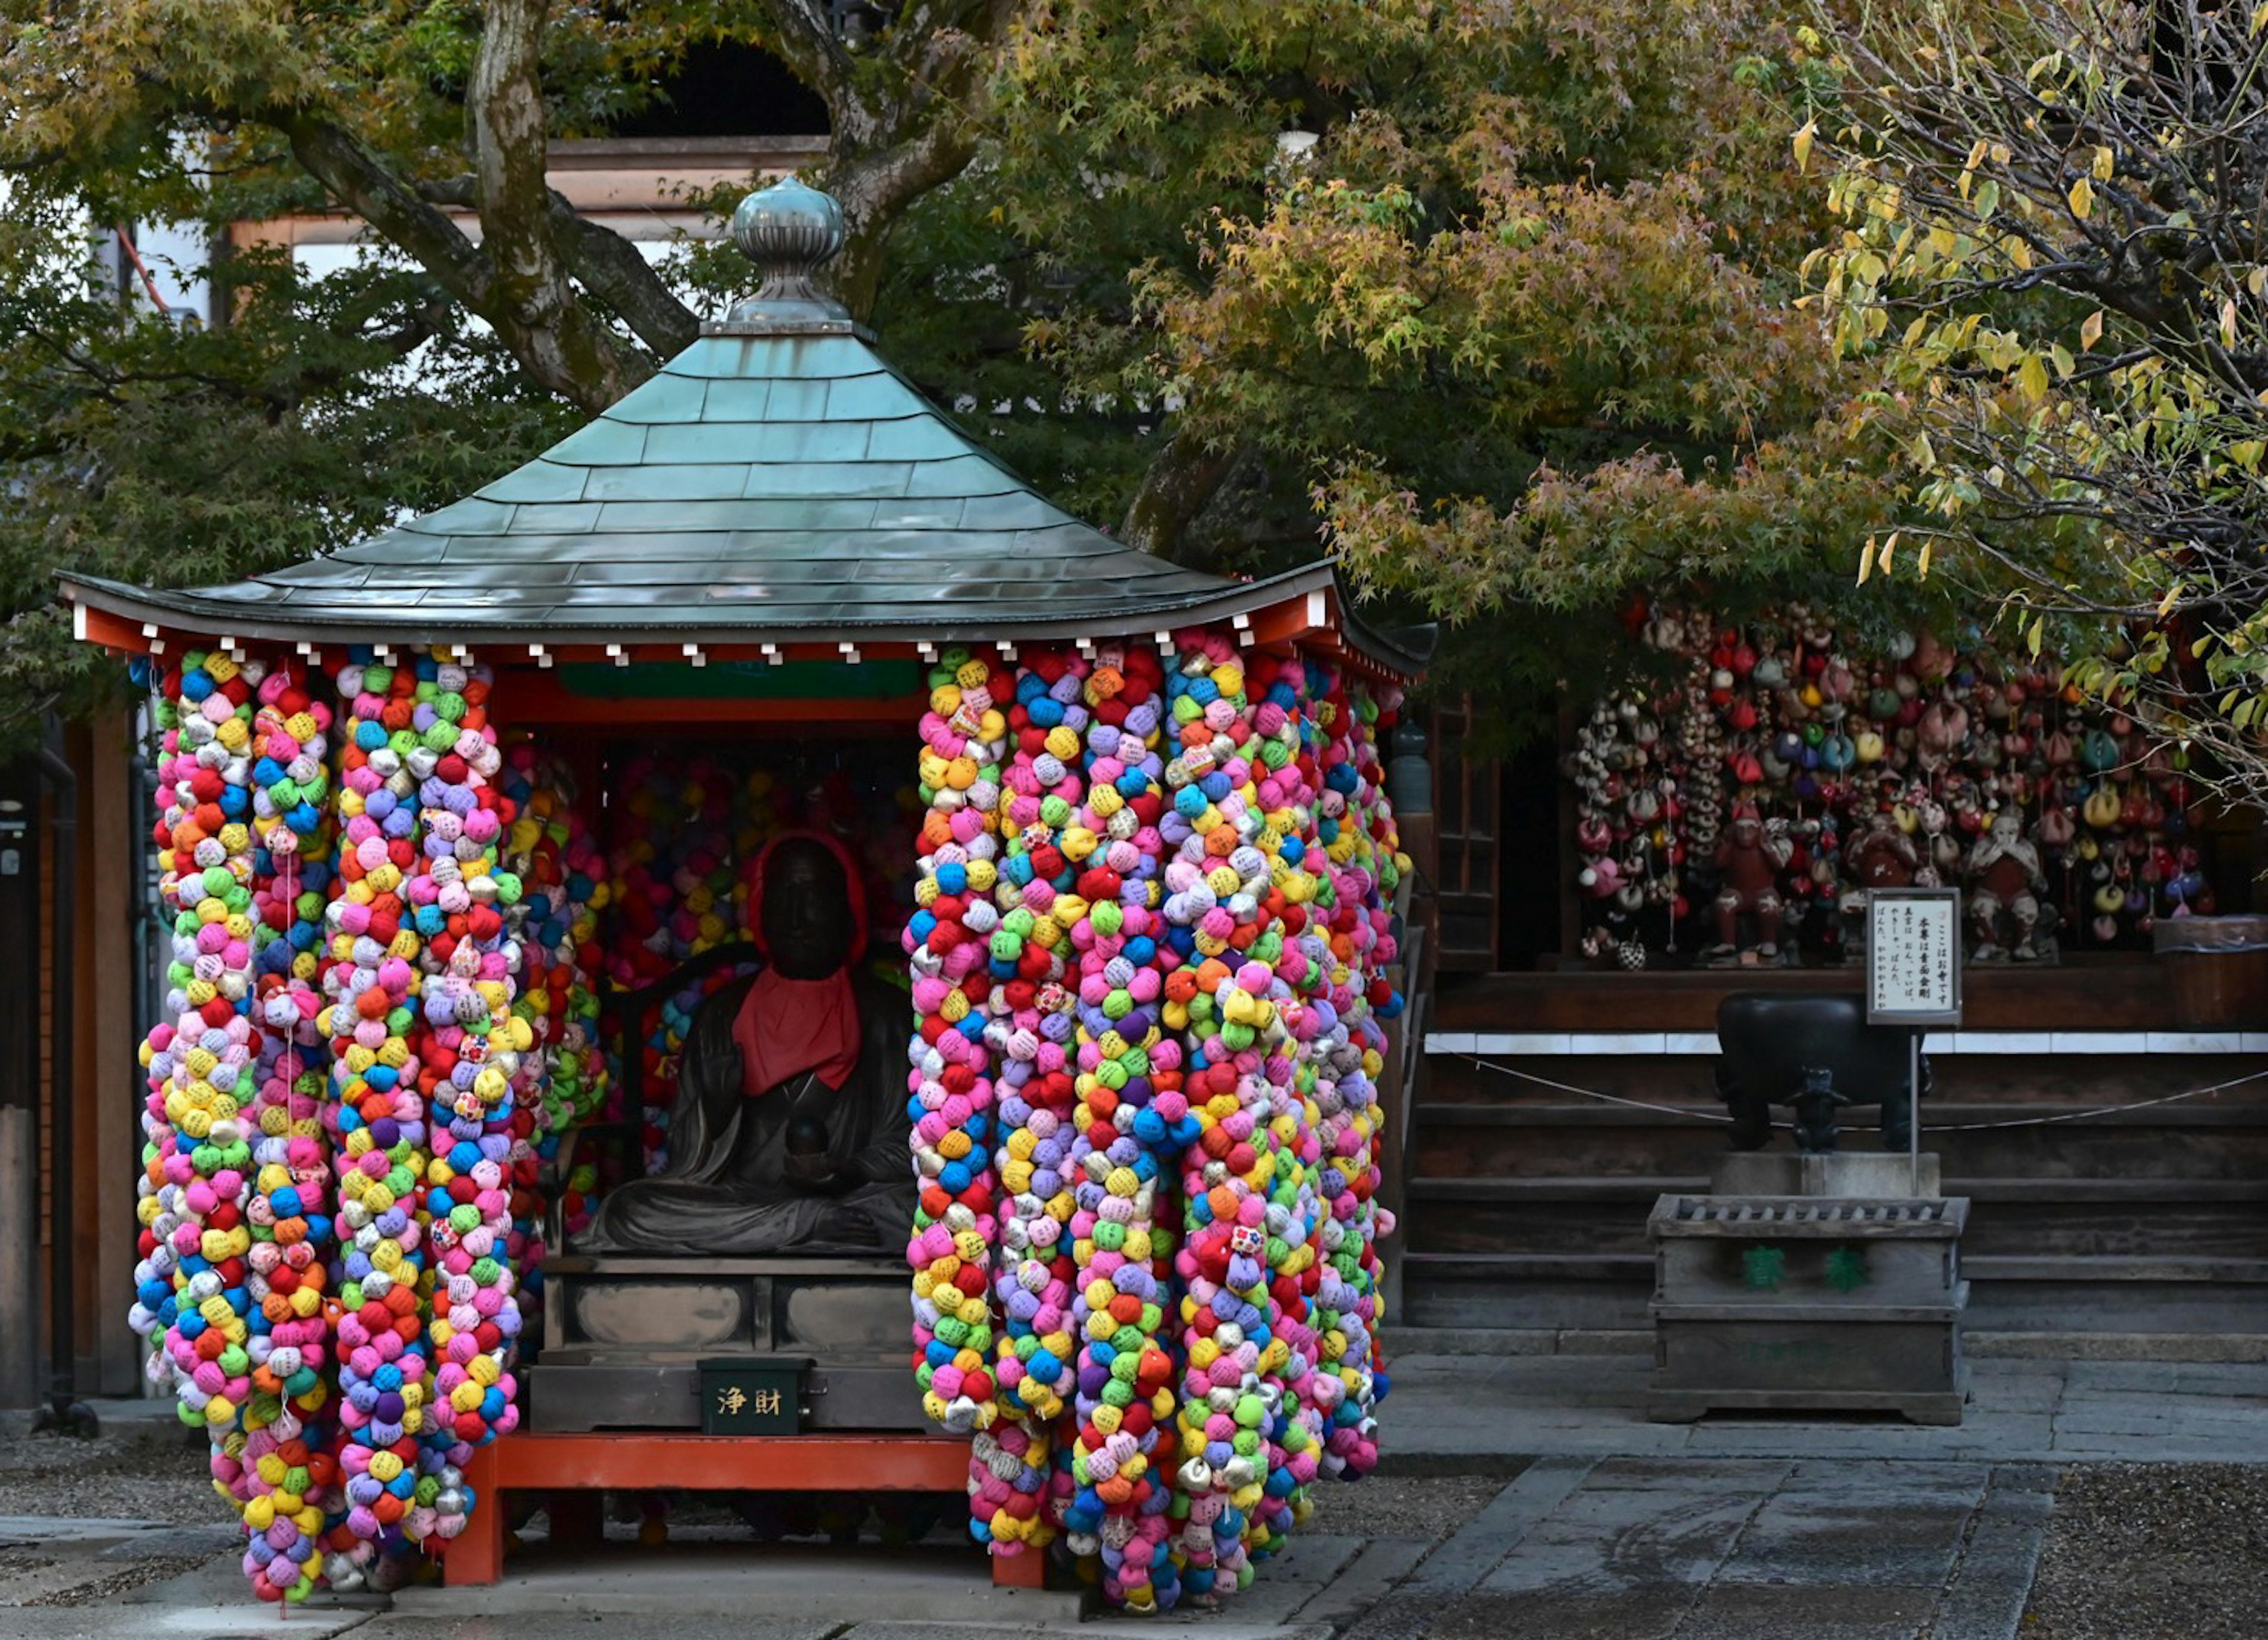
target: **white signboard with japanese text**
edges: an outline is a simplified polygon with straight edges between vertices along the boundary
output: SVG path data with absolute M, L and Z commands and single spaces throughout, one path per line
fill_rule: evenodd
M 1867 1019 L 1871 1025 L 1958 1026 L 1961 1016 L 1962 934 L 1959 890 L 1949 888 L 1879 888 L 1873 891 L 1867 914 Z

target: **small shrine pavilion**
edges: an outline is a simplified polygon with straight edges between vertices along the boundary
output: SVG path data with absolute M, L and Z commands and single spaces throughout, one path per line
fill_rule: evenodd
M 1359 621 L 1329 566 L 1234 582 L 1136 552 L 1052 506 L 927 402 L 814 279 L 843 239 L 836 203 L 792 179 L 750 195 L 732 224 L 762 288 L 600 417 L 468 497 L 337 552 L 228 585 L 166 590 L 64 575 L 78 636 L 131 658 L 160 729 L 154 832 L 173 963 L 146 1039 L 135 1325 L 244 1517 L 251 1588 L 271 1601 L 389 1584 L 435 1553 L 453 1584 L 498 1575 L 508 1492 L 544 1493 L 556 1539 L 596 1529 L 595 1489 L 699 1487 L 869 1497 L 962 1489 L 998 1581 L 1077 1566 L 1136 1611 L 1231 1592 L 1285 1541 L 1314 1485 L 1376 1462 L 1382 1105 L 1408 866 L 1384 793 L 1381 739 L 1424 657 Z M 619 1192 L 848 1195 L 831 1099 L 882 1071 L 905 1159 L 860 1185 L 903 1194 L 902 1223 L 872 1243 L 838 1210 L 806 1215 L 802 1241 L 621 1253 L 594 1232 Z M 877 957 L 895 984 L 902 1058 L 863 1051 L 849 974 Z M 780 886 L 794 842 L 830 915 L 798 923 Z

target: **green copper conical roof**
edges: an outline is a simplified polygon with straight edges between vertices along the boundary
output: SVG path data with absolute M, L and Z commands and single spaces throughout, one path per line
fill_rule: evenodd
M 248 640 L 593 643 L 1012 639 L 1138 632 L 1248 612 L 1333 585 L 1328 565 L 1260 583 L 1226 581 L 1129 548 L 1057 509 L 968 438 L 875 352 L 867 336 L 807 277 L 841 243 L 834 202 L 792 180 L 750 195 L 733 226 L 766 278 L 763 289 L 605 413 L 541 456 L 458 502 L 331 554 L 227 585 L 160 591 L 66 575 L 74 599 L 126 620 Z

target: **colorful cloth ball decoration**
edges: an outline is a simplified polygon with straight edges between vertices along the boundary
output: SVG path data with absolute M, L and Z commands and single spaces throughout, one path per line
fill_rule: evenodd
M 333 1046 L 329 1124 L 336 1165 L 341 1254 L 335 1341 L 340 1380 L 338 1461 L 344 1512 L 329 1533 L 331 1587 L 351 1592 L 386 1576 L 386 1560 L 408 1553 L 414 1542 L 405 1527 L 418 1485 L 420 1444 L 433 1396 L 431 1366 L 418 1292 L 426 1261 L 425 1227 L 416 1208 L 429 1156 L 425 1065 L 418 1055 L 419 959 L 435 926 L 410 901 L 407 886 L 420 861 L 420 785 L 434 762 L 419 728 L 416 667 L 382 664 L 360 651 L 335 674 L 342 722 L 336 894 L 327 914 L 332 959 L 323 1022 Z
M 1175 809 L 1165 833 L 1175 849 L 1166 873 L 1167 920 L 1191 960 L 1174 978 L 1167 1017 L 1188 1041 L 1194 1141 L 1182 1152 L 1189 1239 L 1181 1257 L 1184 1363 L 1181 1482 L 1190 1501 L 1178 1539 L 1193 1593 L 1221 1593 L 1249 1583 L 1251 1555 L 1276 1547 L 1289 1496 L 1312 1476 L 1312 1460 L 1295 1470 L 1285 1454 L 1306 1445 L 1305 1430 L 1289 1416 L 1285 1372 L 1305 1303 L 1296 1282 L 1314 1213 L 1306 1183 L 1312 1144 L 1287 1092 L 1295 1074 L 1290 974 L 1307 973 L 1295 960 L 1279 974 L 1285 909 L 1311 894 L 1307 878 L 1284 864 L 1284 840 L 1304 828 L 1298 776 L 1256 779 L 1291 760 L 1275 736 L 1262 736 L 1236 650 L 1219 635 L 1189 634 L 1169 682 L 1179 751 L 1167 775 Z M 1270 727 L 1295 733 L 1296 679 L 1285 679 Z
M 993 1008 L 985 1032 L 998 1072 L 1000 1130 L 996 1156 L 1003 1197 L 995 1275 L 996 1307 L 1001 1320 L 994 1372 L 1004 1411 L 1012 1422 L 980 1456 L 971 1478 L 976 1529 L 1001 1555 L 1043 1546 L 1055 1537 L 1052 1431 L 1075 1382 L 1076 1346 L 1071 1316 L 1078 1269 L 1068 1227 L 1076 1208 L 1068 1163 L 1074 1081 L 1067 1050 L 1076 1033 L 1064 928 L 1050 915 L 1063 867 L 1053 829 L 1039 818 L 1043 799 L 1051 796 L 1068 805 L 1082 790 L 1062 760 L 1078 750 L 1076 731 L 1064 725 L 1054 687 L 1075 696 L 1085 680 L 1085 664 L 1074 657 L 1049 654 L 1030 658 L 1020 671 L 1004 715 L 1013 753 L 999 783 L 994 819 L 1002 849 L 989 875 L 980 868 L 970 879 L 973 891 L 989 894 L 998 923 L 986 940 Z
M 1317 1477 L 1365 1474 L 1376 1461 L 1378 1282 L 1378 1091 L 1398 951 L 1390 901 L 1403 873 L 1376 737 L 1396 705 L 1316 662 L 1250 655 L 1237 634 L 1203 629 L 1147 643 L 939 658 L 920 733 L 916 909 L 901 938 L 915 1017 L 907 1082 L 918 1205 L 908 1247 L 917 1381 L 932 1419 L 969 1439 L 971 1531 L 996 1554 L 1066 1553 L 1114 1604 L 1138 1613 L 1231 1592 L 1285 1541 Z M 164 679 L 159 840 L 176 938 L 171 1016 L 150 1038 L 137 1326 L 158 1342 L 154 1365 L 217 1438 L 212 1474 L 247 1522 L 247 1575 L 266 1600 L 388 1583 L 417 1549 L 460 1533 L 475 1502 L 462 1474 L 474 1449 L 516 1425 L 514 1355 L 543 1247 L 537 1167 L 558 1130 L 600 1113 L 611 1082 L 595 1033 L 600 982 L 643 983 L 739 930 L 732 861 L 786 813 L 782 785 L 654 757 L 639 765 L 626 845 L 610 860 L 578 820 L 564 774 L 527 746 L 504 752 L 488 719 L 489 679 L 446 651 L 395 661 L 359 650 L 337 672 L 338 721 L 291 676 L 197 653 Z M 641 1069 L 659 1093 L 700 990 L 659 1011 Z M 873 807 L 840 779 L 814 786 L 814 813 Z
M 1075 1489 L 1063 1516 L 1075 1554 L 1099 1554 L 1105 1599 L 1139 1612 L 1171 1604 L 1179 1591 L 1165 1544 L 1171 1502 L 1172 1362 L 1163 1345 L 1167 1293 L 1158 1267 L 1171 1245 L 1157 1202 L 1181 1107 L 1177 1052 L 1164 1041 L 1160 1020 L 1163 986 L 1157 954 L 1156 821 L 1163 813 L 1161 669 L 1150 651 L 1103 647 L 1078 690 L 1086 717 L 1067 711 L 1064 726 L 1084 732 L 1079 767 L 1085 794 L 1057 835 L 1064 864 L 1052 912 L 1073 948 L 1074 1096 L 1068 1167 L 1074 1185 L 1072 1328 L 1079 1341 L 1069 1464 Z
M 1115 1604 L 1142 1611 L 1234 1589 L 1283 1541 L 1319 1474 L 1359 1474 L 1374 1457 L 1374 1237 L 1388 1224 L 1373 1211 L 1377 1016 L 1392 1017 L 1390 893 L 1399 872 L 1367 729 L 1383 708 L 1305 664 L 1247 657 L 1231 633 L 1180 634 L 1164 666 L 1140 646 L 1028 653 L 1012 672 L 958 651 L 940 657 L 923 728 L 919 907 L 904 936 L 921 1031 L 912 1046 L 914 1148 L 925 1195 L 912 1245 L 917 1370 L 932 1417 L 976 1432 L 969 1488 L 975 1534 L 1004 1555 L 1059 1541 Z M 981 1149 L 990 1094 L 998 1235 L 954 1238 L 943 1169 Z M 995 1318 L 988 1404 L 972 1395 L 971 1343 Z
M 412 732 L 421 743 L 406 761 L 419 780 L 419 857 L 405 884 L 405 901 L 423 936 L 412 1052 L 419 1062 L 431 1140 L 416 1212 L 425 1228 L 433 1395 L 419 1432 L 419 1464 L 402 1529 L 412 1541 L 459 1535 L 473 1501 L 461 1475 L 473 1450 L 518 1425 L 512 1363 L 521 1326 L 510 1246 L 512 1171 L 533 1158 L 526 1100 L 541 1099 L 530 1085 L 540 1064 L 530 1020 L 514 1012 L 522 950 L 514 930 L 522 885 L 500 865 L 500 846 L 514 812 L 498 781 L 504 757 L 487 717 L 488 675 L 438 655 L 416 662 Z
M 619 989 L 639 989 L 655 982 L 693 957 L 737 937 L 741 922 L 733 898 L 739 888 L 736 849 L 744 837 L 760 842 L 765 832 L 734 778 L 711 759 L 649 756 L 632 761 L 622 775 L 629 798 L 615 811 L 620 829 L 610 853 L 617 872 L 611 890 L 615 932 L 610 945 L 609 980 Z M 646 1173 L 658 1173 L 667 1161 L 667 1131 L 679 1061 L 695 1010 L 704 997 L 734 980 L 736 969 L 718 969 L 655 1006 L 645 1021 L 639 1078 Z
M 1374 1467 L 1377 1456 L 1374 1413 L 1380 1380 L 1375 1349 L 1380 1274 L 1375 1241 L 1392 1229 L 1392 1217 L 1374 1204 L 1379 1175 L 1372 1148 L 1382 1122 L 1376 1087 L 1387 1041 L 1378 1018 L 1400 1011 L 1382 969 L 1395 954 L 1383 896 L 1407 867 L 1395 854 L 1390 813 L 1383 799 L 1374 732 L 1377 705 L 1341 688 L 1325 698 L 1318 715 L 1327 734 L 1318 836 L 1332 868 L 1329 881 L 1330 1027 L 1319 1040 L 1317 1098 L 1326 1165 L 1322 1184 L 1331 1215 L 1322 1226 L 1322 1250 L 1331 1267 L 1319 1291 L 1320 1389 L 1331 1405 L 1324 1473 L 1356 1478 Z
M 215 1482 L 229 1493 L 241 1467 L 225 1447 L 252 1394 L 249 1195 L 263 1035 L 254 1012 L 256 871 L 252 780 L 254 700 L 262 670 L 220 653 L 192 652 L 165 676 L 158 702 L 161 901 L 173 922 L 166 1007 L 173 1023 L 155 1027 L 143 1050 L 151 1085 L 144 1117 L 144 1173 L 136 1211 L 144 1227 L 135 1322 L 158 1346 L 151 1366 L 155 1380 L 173 1380 L 184 1423 L 205 1426 L 213 1438 Z
M 996 703 L 1010 693 L 1010 675 L 955 650 L 932 674 L 931 708 L 921 721 L 920 796 L 927 809 L 914 912 L 900 938 L 911 969 L 917 1030 L 909 1047 L 909 1144 L 919 1189 L 908 1260 L 912 1269 L 916 1376 L 929 1417 L 951 1432 L 967 1434 L 990 1428 L 998 1415 L 993 1377 L 992 1248 L 997 1239 L 993 1060 L 984 1033 L 993 1000 L 989 939 L 991 907 L 978 886 L 994 873 L 996 775 L 1005 753 L 1005 718 Z
M 330 1154 L 323 1123 L 329 1043 L 319 1027 L 322 928 L 331 877 L 328 742 L 332 711 L 284 670 L 260 683 L 253 751 L 254 808 L 261 847 L 255 857 L 255 1007 L 263 1030 L 253 1193 L 247 1210 L 253 1241 L 248 1255 L 253 1394 L 245 1409 L 241 1451 L 228 1442 L 240 1471 L 233 1486 L 249 1535 L 244 1569 L 259 1599 L 305 1600 L 321 1576 L 327 1463 L 317 1461 L 331 1434 L 330 1330 L 325 1309 L 333 1241 Z
M 543 1072 L 534 1079 L 542 1100 L 532 1114 L 534 1154 L 515 1168 L 513 1262 L 527 1274 L 522 1323 L 533 1327 L 541 1279 L 541 1229 L 547 1207 L 538 1192 L 537 1166 L 552 1159 L 564 1131 L 596 1118 L 606 1100 L 608 1076 L 600 1028 L 600 919 L 611 895 L 607 863 L 575 805 L 571 781 L 559 766 L 524 742 L 507 755 L 506 791 L 517 808 L 505 849 L 506 864 L 523 882 L 523 983 L 515 1011 L 528 1019 L 544 1055 Z M 571 1234 L 587 1222 L 592 1206 L 569 1182 L 564 1221 Z

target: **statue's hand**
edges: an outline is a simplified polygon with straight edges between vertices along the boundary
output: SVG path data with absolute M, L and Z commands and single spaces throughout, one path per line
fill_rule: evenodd
M 808 1191 L 822 1192 L 833 1187 L 836 1181 L 835 1162 L 824 1153 L 789 1154 L 784 1160 L 784 1173 L 789 1181 Z

